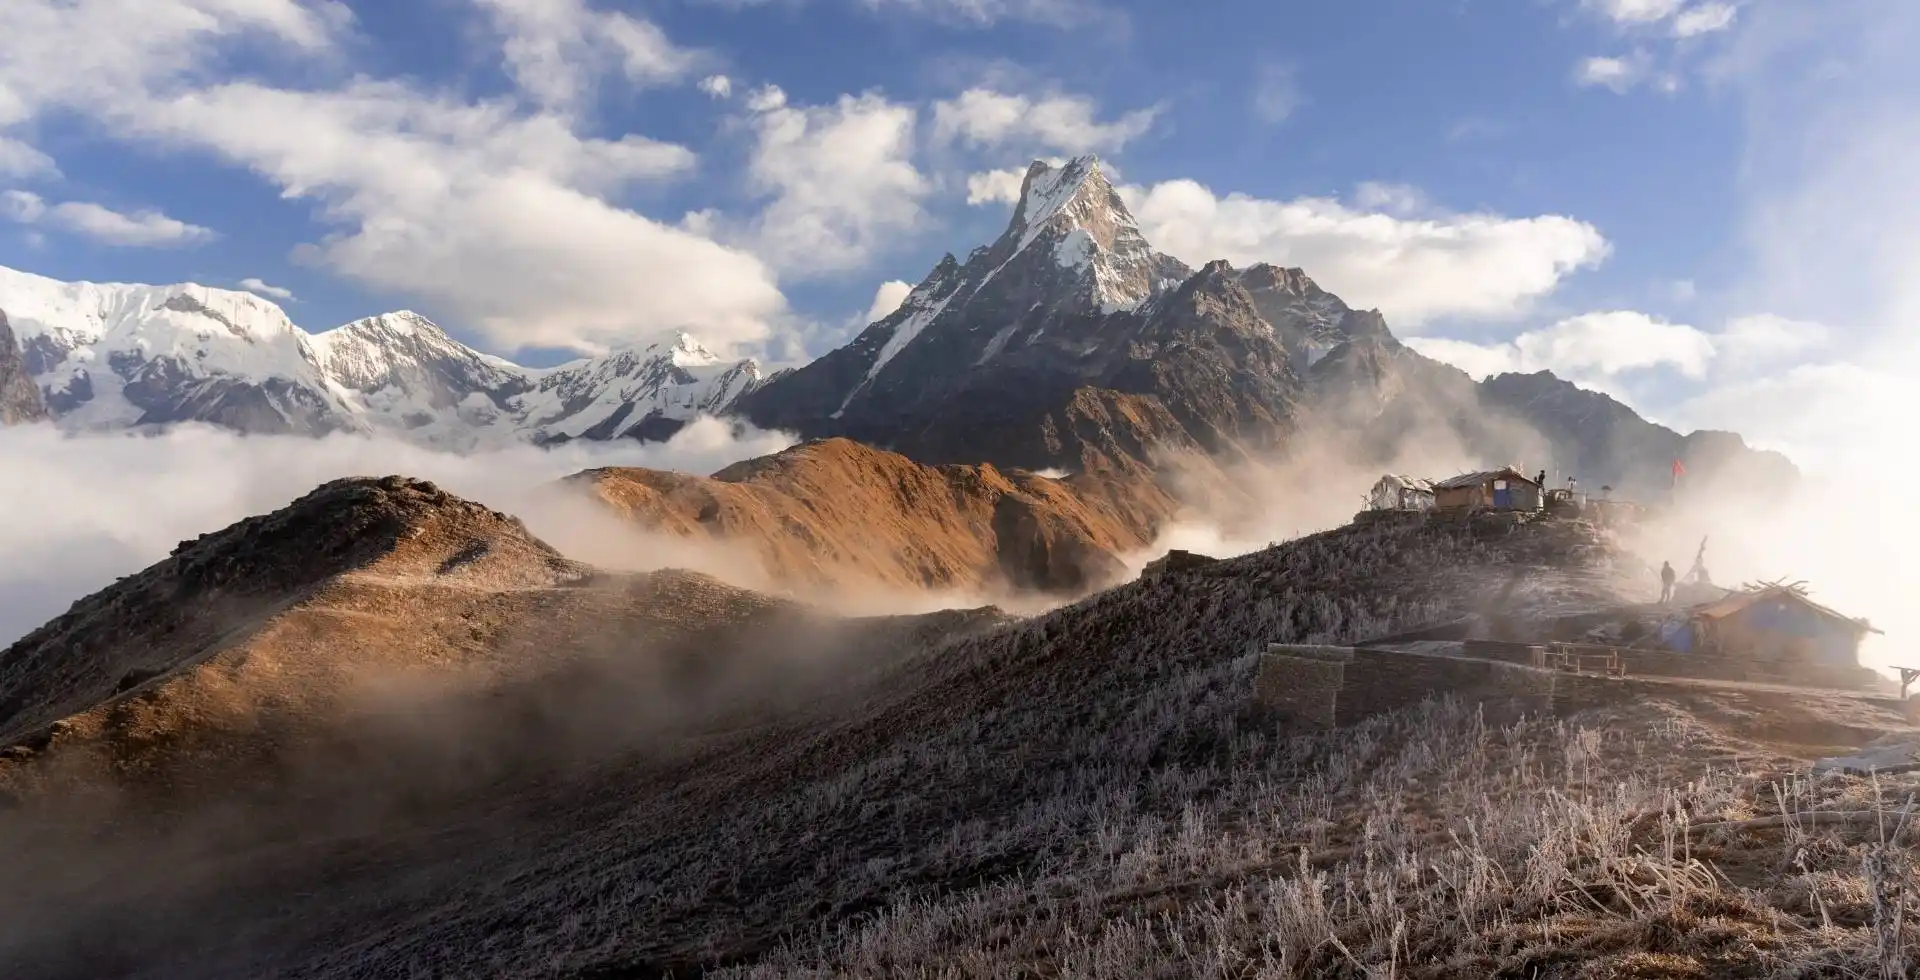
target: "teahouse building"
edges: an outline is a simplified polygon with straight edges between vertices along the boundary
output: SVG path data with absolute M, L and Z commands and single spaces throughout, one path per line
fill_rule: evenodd
M 1801 588 L 1784 585 L 1768 585 L 1738 592 L 1688 610 L 1684 624 L 1676 623 L 1661 632 L 1666 643 L 1677 650 L 1725 656 L 1736 656 L 1785 665 L 1847 667 L 1859 665 L 1859 646 L 1868 634 L 1881 632 L 1863 619 L 1853 619 L 1809 599 Z
M 1529 512 L 1541 510 L 1544 494 L 1539 483 L 1510 466 L 1502 469 L 1464 474 L 1434 484 L 1435 507 L 1444 510 L 1479 510 L 1486 509 Z

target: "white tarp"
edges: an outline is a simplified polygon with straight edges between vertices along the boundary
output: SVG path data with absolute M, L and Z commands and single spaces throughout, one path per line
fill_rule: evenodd
M 1432 508 L 1434 503 L 1433 485 L 1428 481 L 1400 475 L 1389 474 L 1382 477 L 1369 492 L 1369 507 L 1375 510 L 1424 510 Z

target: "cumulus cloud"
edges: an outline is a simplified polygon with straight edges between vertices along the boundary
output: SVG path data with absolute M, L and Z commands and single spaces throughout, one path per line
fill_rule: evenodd
M 1580 62 L 1575 71 L 1575 81 L 1583 87 L 1600 87 L 1623 94 L 1634 88 L 1649 76 L 1650 68 L 1645 57 L 1641 55 L 1624 57 L 1590 57 Z
M 1005 203 L 1016 203 L 1019 199 L 1024 179 L 1025 171 L 1019 167 L 970 174 L 967 179 L 968 204 L 974 206 Z
M 296 297 L 292 291 L 283 287 L 271 285 L 256 277 L 249 277 L 239 281 L 238 285 L 245 290 L 282 302 L 294 301 Z
M 0 136 L 0 179 L 15 179 L 57 175 L 59 171 L 54 160 L 36 148 L 22 141 Z
M 748 236 L 756 253 L 795 276 L 842 273 L 865 266 L 873 255 L 905 233 L 918 229 L 926 219 L 921 203 L 933 186 L 913 163 L 917 113 L 912 106 L 895 103 L 876 93 L 843 96 L 828 106 L 794 106 L 778 88 L 767 87 L 749 96 L 754 145 L 748 172 L 751 188 L 770 199 Z
M 1689 38 L 1724 30 L 1732 26 L 1737 16 L 1737 8 L 1730 3 L 1710 2 L 1699 4 L 1687 9 L 1674 18 L 1671 31 L 1677 38 Z
M 1414 219 L 1356 209 L 1335 199 L 1310 197 L 1278 202 L 1236 193 L 1222 197 L 1195 181 L 1175 180 L 1149 186 L 1127 185 L 1119 189 L 1150 242 L 1193 265 L 1221 257 L 1239 265 L 1266 262 L 1310 269 L 1316 280 L 1357 306 L 1380 308 L 1399 329 L 1447 316 L 1508 317 L 1522 312 L 1575 271 L 1599 264 L 1610 251 L 1606 239 L 1590 224 L 1556 214 L 1517 219 L 1488 213 L 1442 214 Z
M 65 436 L 46 426 L 0 428 L 0 512 L 33 518 L 0 522 L 0 621 L 0 647 L 63 611 L 69 603 L 164 558 L 176 543 L 282 506 L 330 478 L 400 474 L 434 480 L 452 492 L 523 517 L 533 531 L 574 556 L 592 560 L 579 526 L 541 521 L 556 516 L 535 506 L 535 491 L 557 478 L 593 466 L 636 465 L 707 474 L 735 461 L 780 450 L 792 442 L 786 435 L 759 433 L 736 436 L 726 424 L 704 418 L 665 444 L 573 443 L 547 450 L 524 447 L 460 457 L 390 440 L 345 436 L 323 438 L 241 436 L 204 427 L 181 428 L 160 436 L 111 435 Z
M 867 312 L 863 325 L 879 321 L 897 310 L 913 288 L 911 284 L 898 280 L 891 280 L 882 283 L 878 288 Z
M 1685 0 L 1583 0 L 1584 5 L 1616 23 L 1624 25 L 1642 25 L 1658 23 L 1672 16 L 1683 7 Z
M 155 141 L 212 150 L 282 186 L 288 196 L 318 200 L 321 216 L 344 230 L 301 251 L 300 257 L 386 291 L 431 299 L 504 344 L 588 347 L 620 343 L 667 330 L 689 327 L 720 346 L 759 340 L 785 304 L 768 271 L 754 256 L 617 206 L 604 197 L 631 183 L 668 177 L 690 168 L 693 156 L 683 148 L 631 135 L 615 141 L 579 136 L 552 114 L 523 115 L 500 103 L 466 103 L 428 95 L 398 83 L 364 81 L 335 92 L 293 92 L 244 83 L 215 87 L 156 104 L 123 125 Z
M 701 91 L 717 99 L 725 99 L 731 96 L 733 88 L 732 80 L 725 74 L 714 74 L 704 78 L 698 83 Z
M 25 191 L 13 190 L 0 195 L 0 215 L 18 223 L 51 227 L 106 245 L 126 247 L 158 247 L 202 243 L 218 237 L 211 229 L 181 221 L 156 210 L 144 209 L 124 213 L 93 202 L 64 202 L 49 204 L 37 195 Z
M 1070 154 L 1116 150 L 1149 131 L 1160 112 L 1159 106 L 1136 110 L 1110 120 L 1101 122 L 1097 103 L 1087 96 L 1063 94 L 1032 96 L 1013 94 L 976 86 L 951 99 L 936 102 L 933 109 L 932 137 L 936 143 L 969 145 L 989 148 L 1010 147 L 1026 152 L 1050 150 Z
M 1672 323 L 1635 311 L 1606 311 L 1569 317 L 1542 329 L 1525 332 L 1508 342 L 1484 344 L 1449 338 L 1412 338 L 1408 343 L 1426 355 L 1452 364 L 1477 377 L 1511 371 L 1524 372 L 1547 370 L 1574 380 L 1600 380 L 1628 372 L 1667 366 L 1690 378 L 1703 378 L 1718 351 L 1714 337 L 1689 325 Z
M 705 60 L 700 53 L 679 48 L 654 23 L 623 13 L 590 9 L 583 0 L 474 0 L 486 13 L 500 38 L 507 71 L 525 96 L 550 109 L 573 111 L 592 96 L 596 80 L 608 71 L 618 71 L 630 85 L 647 85 L 678 80 Z

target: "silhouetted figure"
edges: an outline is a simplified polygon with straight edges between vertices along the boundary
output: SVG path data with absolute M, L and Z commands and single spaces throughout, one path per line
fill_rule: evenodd
M 1661 572 L 1662 590 L 1659 601 L 1662 605 L 1672 600 L 1676 576 L 1676 573 L 1669 562 L 1663 561 Z
M 1544 469 L 1539 472 L 1536 482 L 1543 490 L 1547 489 L 1547 473 Z

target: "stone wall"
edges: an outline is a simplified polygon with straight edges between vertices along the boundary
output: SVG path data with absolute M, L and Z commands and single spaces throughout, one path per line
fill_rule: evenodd
M 1442 655 L 1358 648 L 1275 645 L 1261 658 L 1254 701 L 1288 727 L 1316 730 L 1347 726 L 1377 714 L 1415 705 L 1430 697 L 1448 695 L 1481 705 L 1493 719 L 1506 720 L 1522 714 L 1568 712 L 1625 696 L 1625 686 L 1617 680 L 1574 676 L 1512 663 Z
M 1256 680 L 1255 701 L 1284 725 L 1308 730 L 1323 730 L 1337 726 L 1337 707 L 1345 680 L 1346 667 L 1354 655 L 1351 648 L 1339 647 L 1273 644 L 1262 658 Z
M 1349 665 L 1336 717 L 1339 725 L 1347 725 L 1376 714 L 1414 705 L 1431 696 L 1446 694 L 1479 703 L 1501 717 L 1552 710 L 1555 673 L 1515 664 L 1440 655 L 1359 649 Z

